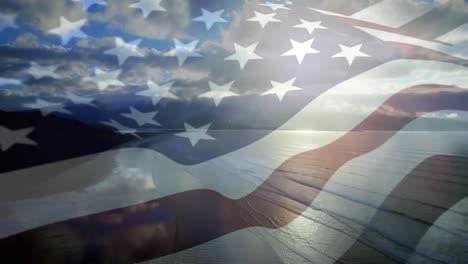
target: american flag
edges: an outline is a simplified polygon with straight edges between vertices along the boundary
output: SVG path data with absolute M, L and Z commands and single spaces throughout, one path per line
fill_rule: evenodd
M 468 182 L 468 3 L 460 0 L 337 0 L 333 1 L 277 0 L 192 0 L 26 0 L 1 2 L 0 23 L 0 257 L 1 263 L 466 263 L 468 259 L 468 212 L 467 208 Z

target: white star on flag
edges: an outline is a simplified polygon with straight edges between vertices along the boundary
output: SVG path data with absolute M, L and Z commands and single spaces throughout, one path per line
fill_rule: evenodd
M 254 10 L 255 16 L 255 17 L 250 18 L 246 21 L 257 22 L 259 22 L 260 26 L 263 28 L 270 22 L 283 22 L 273 17 L 277 14 L 275 13 L 265 14 L 255 11 Z
M 65 98 L 69 100 L 75 104 L 88 105 L 94 107 L 96 106 L 91 102 L 94 101 L 94 98 L 88 97 L 79 96 L 75 94 L 70 92 L 66 92 L 65 96 L 62 96 Z
M 40 79 L 46 77 L 50 77 L 59 79 L 61 75 L 56 74 L 55 71 L 56 71 L 58 67 L 57 65 L 43 66 L 42 66 L 37 63 L 32 61 L 31 63 L 30 61 L 30 68 L 29 68 L 25 71 L 26 73 L 31 75 L 35 79 Z
M 346 58 L 347 61 L 349 65 L 352 65 L 356 57 L 368 57 L 370 56 L 360 51 L 362 44 L 357 45 L 352 47 L 349 47 L 339 44 L 339 46 L 341 50 L 342 51 L 332 56 L 332 58 L 337 58 L 341 57 Z
M 154 119 L 158 112 L 157 111 L 147 112 L 142 112 L 132 107 L 130 107 L 130 113 L 125 113 L 121 114 L 121 115 L 134 121 L 139 125 L 137 126 L 142 126 L 146 124 L 160 126 L 160 124 L 154 120 Z
M 140 0 L 138 3 L 130 4 L 129 7 L 134 8 L 140 9 L 142 12 L 144 18 L 147 18 L 151 12 L 152 13 L 154 11 L 165 11 L 167 10 L 160 5 L 162 1 L 163 0 Z
M 315 29 L 327 29 L 327 28 L 320 25 L 321 23 L 321 21 L 312 22 L 301 19 L 300 18 L 301 24 L 293 26 L 295 28 L 301 28 L 306 29 L 309 34 L 311 34 L 313 33 Z
M 218 85 L 212 82 L 209 82 L 210 90 L 211 91 L 199 95 L 199 97 L 212 98 L 214 101 L 216 106 L 218 106 L 222 100 L 226 97 L 229 97 L 238 96 L 240 95 L 231 91 L 230 90 L 234 82 L 234 81 L 222 85 Z
M 110 86 L 124 86 L 125 84 L 117 79 L 121 72 L 120 70 L 117 70 L 106 72 L 96 67 L 94 70 L 94 76 L 87 77 L 83 79 L 85 81 L 94 82 L 97 86 L 100 91 L 102 91 L 106 89 Z
M 39 109 L 42 115 L 46 116 L 54 112 L 71 115 L 73 113 L 68 110 L 64 109 L 65 106 L 61 103 L 47 101 L 42 99 L 35 99 L 37 100 L 33 103 L 27 103 L 22 105 L 24 106 L 33 109 Z
M 285 7 L 285 4 L 278 4 L 269 2 L 265 2 L 267 3 L 259 4 L 261 6 L 265 6 L 270 8 L 274 11 L 279 10 L 277 9 L 291 10 L 287 7 Z
M 165 55 L 170 56 L 176 56 L 178 61 L 179 66 L 182 66 L 188 57 L 201 57 L 202 55 L 195 51 L 197 45 L 199 41 L 195 40 L 185 44 L 178 40 L 179 39 L 174 39 L 174 42 L 175 48 L 170 51 Z
M 223 14 L 224 10 L 222 10 L 211 12 L 207 10 L 202 8 L 202 16 L 194 18 L 193 21 L 199 22 L 203 22 L 205 25 L 207 30 L 210 30 L 215 23 L 227 23 L 228 21 L 220 16 Z
M 294 78 L 290 80 L 282 83 L 273 81 L 271 81 L 273 88 L 272 88 L 261 95 L 266 95 L 273 94 L 277 96 L 280 101 L 282 101 L 282 100 L 286 94 L 287 93 L 291 91 L 301 90 L 303 89 L 292 85 L 295 82 L 296 78 Z
M 142 138 L 136 134 L 137 130 L 136 129 L 125 126 L 119 123 L 114 120 L 110 120 L 109 122 L 107 121 L 100 122 L 103 124 L 107 126 L 109 126 L 115 129 L 118 133 L 123 134 L 129 134 L 134 136 L 138 138 Z
M 62 45 L 66 45 L 73 38 L 87 38 L 88 36 L 84 33 L 81 31 L 81 27 L 88 21 L 86 19 L 82 19 L 74 22 L 71 22 L 64 17 L 62 15 L 60 18 L 60 26 L 56 28 L 49 30 L 49 33 L 59 35 L 61 38 Z
M 170 82 L 160 85 L 148 79 L 147 84 L 147 85 L 149 89 L 144 90 L 137 93 L 135 94 L 141 96 L 150 97 L 152 100 L 153 105 L 156 106 L 162 98 L 170 98 L 177 99 L 178 97 L 172 93 L 170 91 L 170 87 L 171 88 L 174 82 Z
M 126 60 L 130 57 L 145 57 L 142 53 L 138 51 L 138 45 L 140 44 L 141 40 L 142 39 L 137 39 L 133 41 L 127 43 L 121 38 L 116 36 L 115 41 L 115 48 L 112 48 L 108 50 L 104 51 L 105 54 L 117 56 L 118 62 L 120 66 L 124 64 Z
M 12 130 L 6 127 L 2 126 L 0 126 L 0 150 L 4 152 L 5 151 L 6 151 L 13 146 L 17 144 L 32 145 L 37 145 L 37 142 L 34 141 L 29 138 L 28 139 L 28 135 L 32 133 L 34 129 L 35 128 L 29 127 L 31 128 L 25 128 L 16 130 Z
M 294 40 L 290 40 L 293 47 L 292 49 L 281 55 L 282 56 L 296 56 L 296 57 L 298 61 L 300 65 L 307 54 L 311 54 L 318 53 L 320 52 L 310 47 L 313 43 L 314 39 L 313 38 L 309 40 L 302 43 L 298 42 Z
M 185 138 L 189 139 L 190 142 L 192 146 L 194 146 L 201 140 L 216 140 L 216 139 L 206 133 L 211 125 L 211 123 L 200 127 L 196 128 L 187 123 L 183 123 L 186 131 L 184 132 L 173 134 L 176 136 Z
M 240 66 L 241 70 L 243 69 L 249 60 L 254 60 L 263 59 L 263 58 L 255 53 L 255 50 L 258 44 L 258 42 L 246 47 L 241 46 L 236 43 L 234 43 L 234 45 L 235 53 L 232 55 L 225 58 L 224 60 L 237 60 Z

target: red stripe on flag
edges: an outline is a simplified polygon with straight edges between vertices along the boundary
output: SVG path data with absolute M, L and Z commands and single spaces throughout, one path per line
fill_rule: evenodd
M 397 48 L 406 55 L 409 59 L 424 60 L 428 60 L 446 62 L 468 67 L 468 60 L 466 60 L 459 58 L 440 52 L 430 49 L 415 45 L 397 42 L 387 42 L 391 45 Z
M 432 39 L 424 38 L 420 36 L 419 37 L 412 34 L 401 29 L 391 27 L 370 22 L 352 18 L 350 17 L 341 17 L 337 16 L 336 18 L 346 23 L 356 27 L 363 27 L 391 33 L 393 33 L 408 37 L 417 38 L 421 40 L 424 40 L 438 43 L 443 44 L 443 42 L 436 40 Z

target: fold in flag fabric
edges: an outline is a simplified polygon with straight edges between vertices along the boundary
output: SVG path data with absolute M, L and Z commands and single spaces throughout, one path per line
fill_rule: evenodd
M 468 136 L 468 38 L 466 32 L 468 9 L 464 1 L 235 1 L 74 1 L 4 3 L 0 15 L 0 168 L 0 258 L 7 263 L 183 263 L 259 263 L 462 263 L 466 258 L 466 216 Z M 224 247 L 242 244 L 249 232 L 260 234 L 259 245 L 266 254 L 227 257 Z M 133 160 L 133 164 L 122 162 L 121 157 Z M 427 238 L 440 238 L 437 243 Z

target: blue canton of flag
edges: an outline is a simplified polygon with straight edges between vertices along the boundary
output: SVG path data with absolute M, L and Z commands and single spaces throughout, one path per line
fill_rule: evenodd
M 50 30 L 48 35 L 41 36 L 42 44 L 52 48 L 36 53 L 17 54 L 26 62 L 11 67 L 19 67 L 31 85 L 54 87 L 54 94 L 32 90 L 32 95 L 10 96 L 2 104 L 3 132 L 13 135 L 17 129 L 28 128 L 28 144 L 20 144 L 0 154 L 5 162 L 1 172 L 13 170 L 104 151 L 118 147 L 134 147 L 151 148 L 182 164 L 196 164 L 241 148 L 254 142 L 280 126 L 316 97 L 340 82 L 390 60 L 400 59 L 405 56 L 391 46 L 350 26 L 312 10 L 283 4 L 261 5 L 259 11 L 252 10 L 234 19 L 232 14 L 239 4 L 218 2 L 208 10 L 193 10 L 193 21 L 165 39 L 157 40 L 125 35 L 106 21 L 95 21 L 88 19 L 71 20 L 61 16 L 58 26 Z M 154 23 L 154 28 L 158 27 L 157 19 L 177 19 L 176 15 L 167 11 L 158 4 L 146 6 L 144 1 L 130 6 L 142 11 L 147 23 Z M 62 49 L 52 47 L 61 43 L 66 46 Z M 58 64 L 47 61 L 51 56 Z

